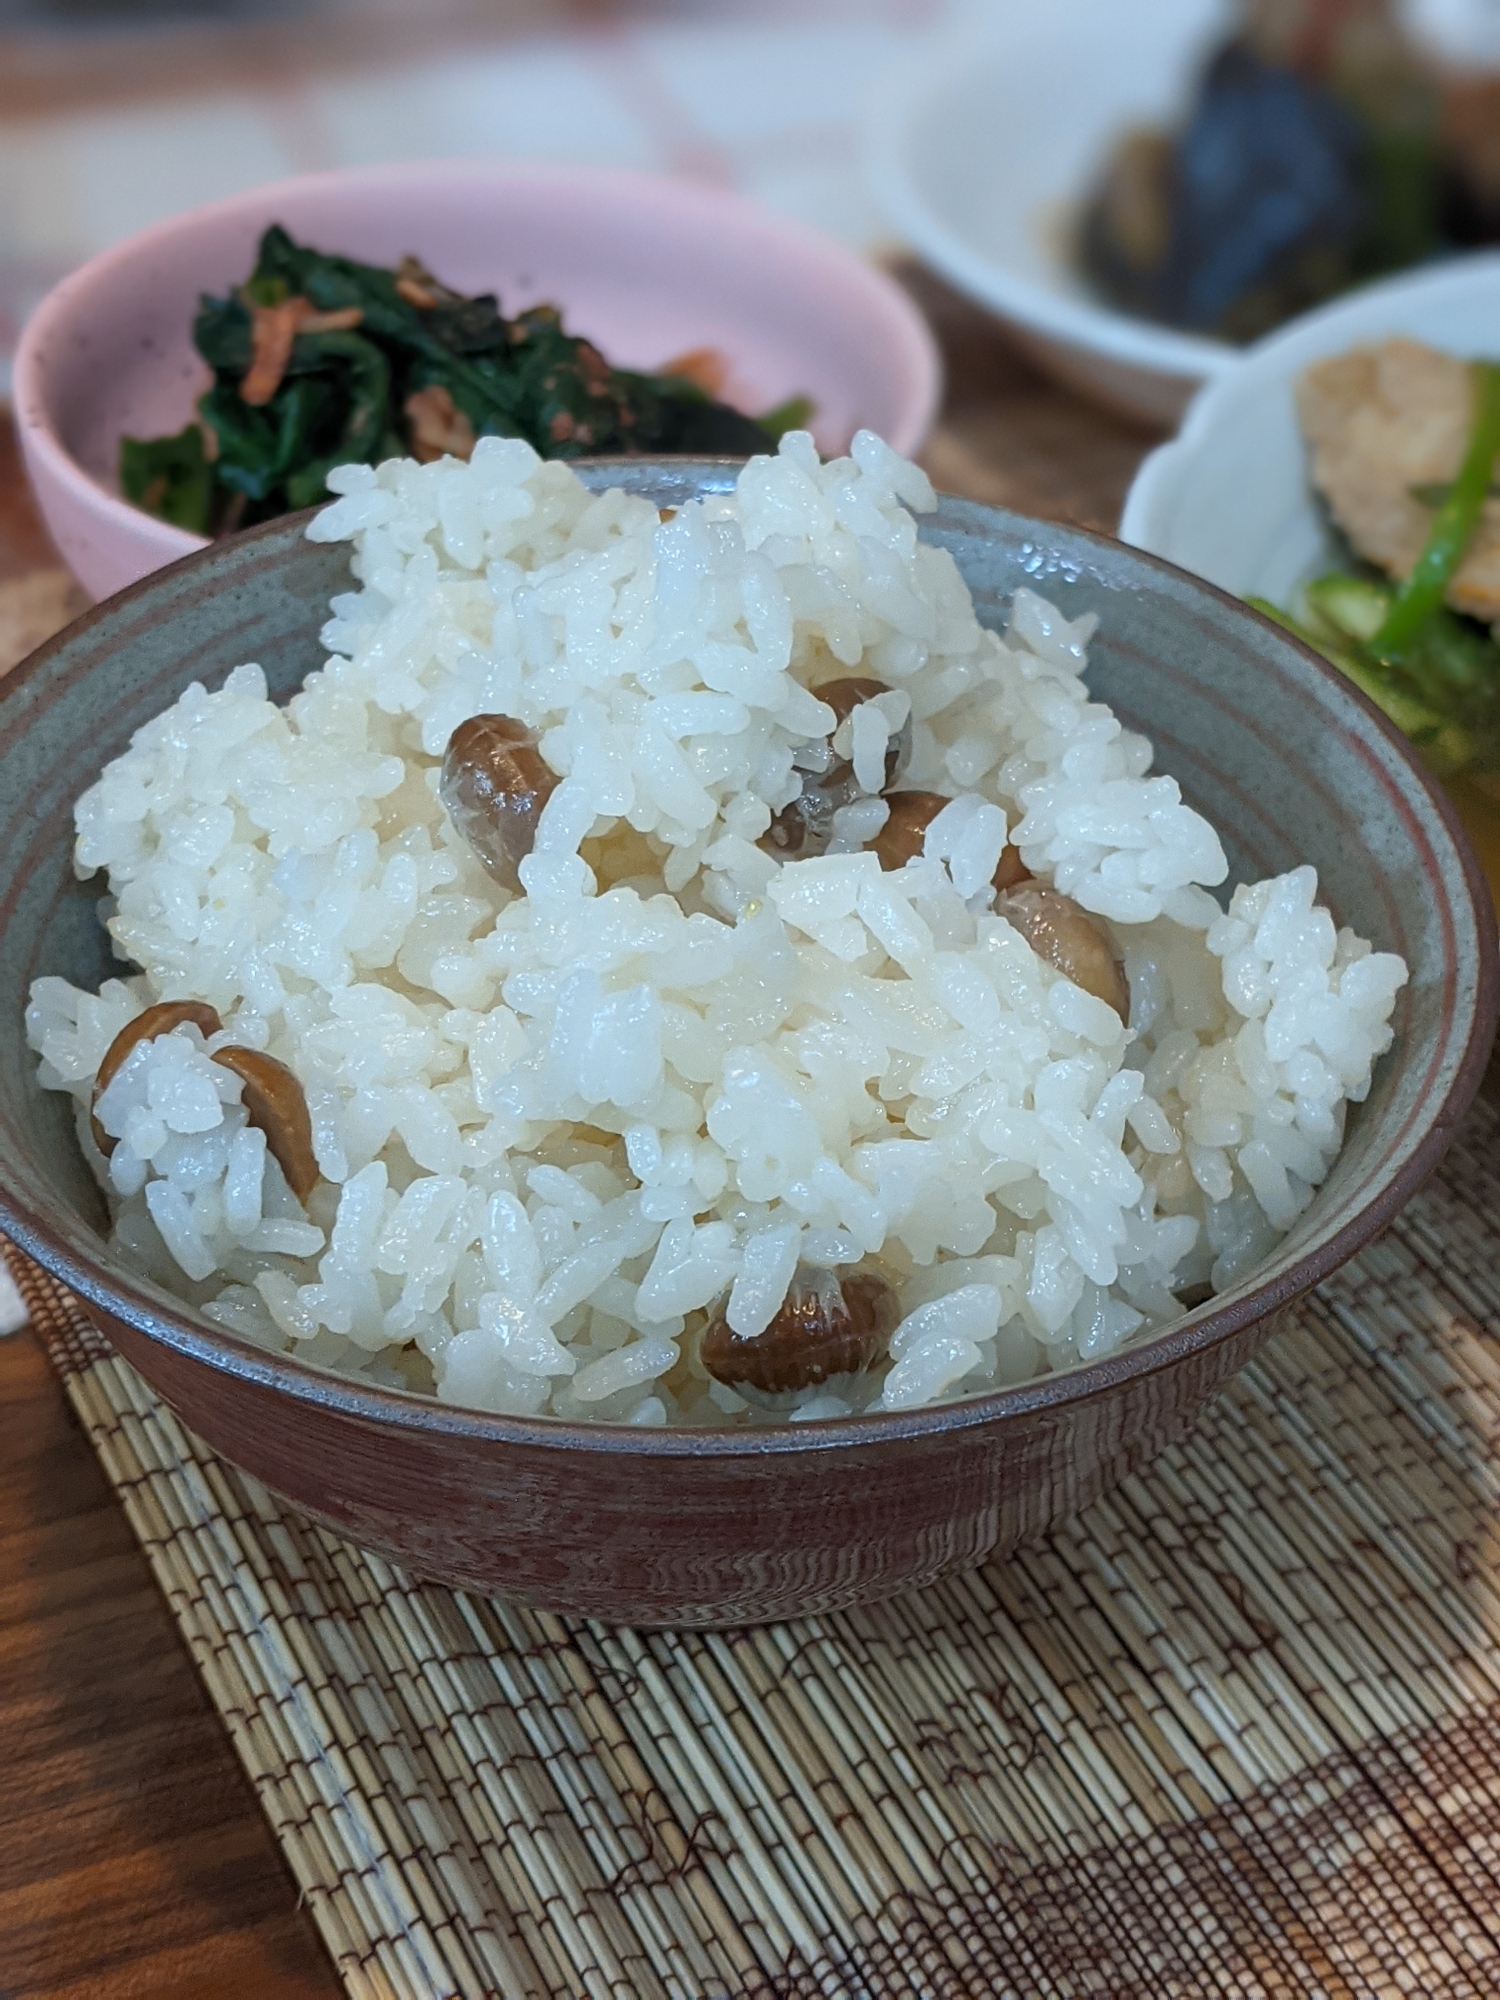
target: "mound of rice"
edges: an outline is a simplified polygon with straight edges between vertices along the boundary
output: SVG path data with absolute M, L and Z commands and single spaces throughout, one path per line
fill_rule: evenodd
M 1091 627 L 1021 589 L 1004 638 L 980 628 L 952 558 L 917 539 L 929 483 L 869 433 L 829 464 L 802 433 L 746 466 L 736 488 L 667 518 L 618 490 L 598 496 L 518 442 L 482 439 L 471 461 L 343 468 L 311 536 L 353 542 L 357 591 L 334 600 L 323 665 L 282 708 L 247 664 L 214 691 L 192 685 L 78 802 L 76 868 L 109 876 L 108 930 L 137 973 L 89 995 L 54 977 L 36 981 L 27 1025 L 45 1083 L 77 1099 L 80 1139 L 110 1196 L 121 1250 L 224 1326 L 270 1348 L 477 1408 L 644 1425 L 769 1421 L 703 1369 L 695 1336 L 721 1302 L 741 1335 L 770 1325 L 796 1268 L 875 1263 L 897 1287 L 902 1317 L 886 1363 L 795 1395 L 795 1419 L 944 1401 L 1101 1356 L 1181 1315 L 1180 1290 L 1244 1275 L 1304 1208 L 1340 1146 L 1345 1102 L 1365 1095 L 1405 967 L 1332 923 L 1310 867 L 1213 899 L 1228 870 L 1218 837 L 1083 683 Z M 913 725 L 906 786 L 952 795 L 916 861 L 890 873 L 864 848 L 888 810 L 875 798 L 842 809 L 828 853 L 784 862 L 757 844 L 835 719 L 815 687 L 856 667 L 893 691 L 861 711 L 846 754 L 878 789 L 887 733 Z M 482 868 L 437 798 L 438 764 L 458 722 L 500 712 L 533 726 L 558 783 L 512 898 Z M 995 910 L 989 885 L 1008 832 L 1029 870 L 1108 922 L 1130 978 L 1130 1022 L 1052 969 Z M 322 1181 L 301 1207 L 242 1106 L 240 1079 L 208 1056 L 229 1041 L 280 1057 L 305 1085 Z M 108 1162 L 90 1140 L 87 1113 L 100 1060 L 121 1027 L 156 999 L 192 997 L 220 1011 L 221 1035 L 184 1027 L 135 1048 L 98 1100 Z

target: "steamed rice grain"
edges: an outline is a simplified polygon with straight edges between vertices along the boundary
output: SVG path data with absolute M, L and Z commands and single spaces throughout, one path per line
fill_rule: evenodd
M 342 468 L 311 536 L 352 542 L 356 589 L 334 600 L 323 665 L 279 708 L 254 665 L 182 694 L 77 804 L 77 871 L 108 874 L 110 935 L 136 971 L 89 995 L 54 977 L 36 981 L 27 1020 L 44 1082 L 77 1100 L 80 1139 L 109 1196 L 120 1251 L 237 1335 L 324 1365 L 482 1409 L 647 1425 L 749 1423 L 921 1406 L 1100 1357 L 1177 1317 L 1184 1287 L 1237 1283 L 1303 1211 L 1341 1145 L 1345 1104 L 1366 1094 L 1405 967 L 1332 923 L 1309 867 L 1214 898 L 1229 872 L 1216 834 L 1083 682 L 1092 626 L 1019 589 L 1003 637 L 981 629 L 952 557 L 917 538 L 928 481 L 868 433 L 830 464 L 802 433 L 665 522 L 643 499 L 587 489 L 516 441 L 481 439 L 471 461 Z M 711 1312 L 748 1337 L 773 1322 L 796 1269 L 863 1265 L 885 1272 L 901 1303 L 888 1359 L 868 1375 L 812 1385 L 766 1410 L 705 1374 L 696 1340 Z M 557 779 L 511 897 L 487 874 L 438 799 L 438 767 L 455 726 L 478 712 L 519 718 Z M 989 882 L 1008 839 L 1030 872 L 1106 922 L 1130 981 L 1130 1023 L 1041 959 L 996 909 Z M 887 685 L 834 736 L 863 793 L 835 813 L 827 852 L 789 859 L 759 842 L 817 764 L 836 719 L 816 688 L 854 669 Z M 214 1050 L 233 1042 L 286 1062 L 305 1087 L 321 1182 L 299 1205 Z M 884 873 L 875 855 L 887 745 L 911 723 L 905 786 L 951 797 L 908 867 Z M 219 1010 L 221 1034 L 185 1027 L 137 1046 L 97 1100 L 110 1158 L 94 1149 L 87 1118 L 100 1061 L 121 1028 L 157 999 L 192 997 Z

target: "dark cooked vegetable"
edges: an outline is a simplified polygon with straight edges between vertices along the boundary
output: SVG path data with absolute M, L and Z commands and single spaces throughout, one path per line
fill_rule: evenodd
M 1082 244 L 1083 267 L 1108 297 L 1130 311 L 1191 331 L 1246 341 L 1353 279 L 1357 249 L 1369 226 L 1360 131 L 1348 112 L 1323 91 L 1236 44 L 1221 51 L 1208 66 L 1194 110 L 1179 137 L 1146 151 L 1138 134 L 1133 153 L 1117 157 L 1086 218 Z
M 258 522 L 320 501 L 333 465 L 402 456 L 466 455 L 484 435 L 525 438 L 545 458 L 599 453 L 746 455 L 772 448 L 781 432 L 806 420 L 806 399 L 793 399 L 758 423 L 715 398 L 687 375 L 635 373 L 614 368 L 590 343 L 567 332 L 555 307 L 540 305 L 507 319 L 493 294 L 468 299 L 442 285 L 412 258 L 391 271 L 306 248 L 275 224 L 262 236 L 256 267 L 246 285 L 225 298 L 204 297 L 194 324 L 194 343 L 215 377 L 199 404 L 200 423 L 169 439 L 121 441 L 121 481 L 127 499 L 180 525 L 209 533 Z
M 1086 211 L 1079 252 L 1084 270 L 1110 299 L 1130 311 L 1194 332 L 1240 341 L 1254 338 L 1293 314 L 1375 273 L 1418 262 L 1444 246 L 1450 200 L 1438 81 L 1404 37 L 1386 0 L 1241 0 L 1237 29 L 1207 62 L 1187 118 L 1177 132 L 1130 132 L 1118 146 Z

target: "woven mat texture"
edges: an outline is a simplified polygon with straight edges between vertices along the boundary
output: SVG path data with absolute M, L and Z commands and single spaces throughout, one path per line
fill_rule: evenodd
M 1383 1239 L 1321 1290 L 1177 1447 L 1035 1548 L 918 1595 L 838 1616 L 724 1635 L 640 1633 L 572 1622 L 418 1583 L 305 1523 L 191 1438 L 51 1280 L 16 1258 L 21 1288 L 251 1777 L 351 1996 L 457 1995 L 894 2000 L 1207 2000 L 1207 1996 L 1491 2000 L 1500 1993 L 1500 1188 L 1496 1109 L 1481 1102 L 1440 1172 Z

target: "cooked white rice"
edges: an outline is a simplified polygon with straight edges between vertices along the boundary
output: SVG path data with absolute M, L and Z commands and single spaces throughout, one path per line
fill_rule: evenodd
M 694 1336 L 722 1301 L 741 1335 L 772 1321 L 795 1268 L 875 1261 L 898 1288 L 902 1316 L 887 1363 L 792 1398 L 799 1419 L 944 1401 L 1101 1356 L 1180 1315 L 1176 1290 L 1244 1275 L 1306 1206 L 1340 1146 L 1345 1102 L 1365 1095 L 1405 967 L 1331 922 L 1310 867 L 1213 899 L 1228 870 L 1217 836 L 1082 681 L 1091 629 L 1020 589 L 1004 639 L 981 629 L 952 558 L 918 540 L 913 514 L 934 504 L 926 478 L 868 433 L 832 463 L 801 433 L 674 519 L 617 490 L 599 496 L 519 442 L 481 440 L 472 461 L 343 468 L 312 538 L 353 541 L 358 590 L 334 601 L 325 663 L 282 708 L 250 665 L 212 692 L 192 685 L 77 804 L 77 871 L 108 871 L 108 930 L 137 973 L 89 995 L 54 977 L 35 982 L 27 1027 L 46 1085 L 70 1092 L 124 1252 L 225 1327 L 273 1349 L 478 1408 L 647 1425 L 768 1421 L 703 1369 Z M 828 855 L 782 863 L 755 843 L 802 782 L 795 760 L 834 720 L 808 687 L 856 668 L 894 691 L 844 725 L 858 776 L 878 786 L 887 732 L 914 722 L 907 785 L 956 796 L 899 874 L 859 849 L 885 817 L 875 800 L 847 809 Z M 437 799 L 438 762 L 460 720 L 496 711 L 532 725 L 559 783 L 513 899 L 481 867 Z M 1110 923 L 1130 977 L 1131 1024 L 1043 962 L 994 909 L 989 883 L 1008 829 L 1028 869 Z M 302 1209 L 211 1050 L 230 1041 L 281 1057 L 305 1084 L 322 1180 Z M 117 1144 L 106 1164 L 87 1133 L 95 1071 L 119 1029 L 154 1000 L 207 1000 L 226 1024 L 208 1043 L 190 1026 L 138 1046 L 100 1097 L 96 1115 Z

